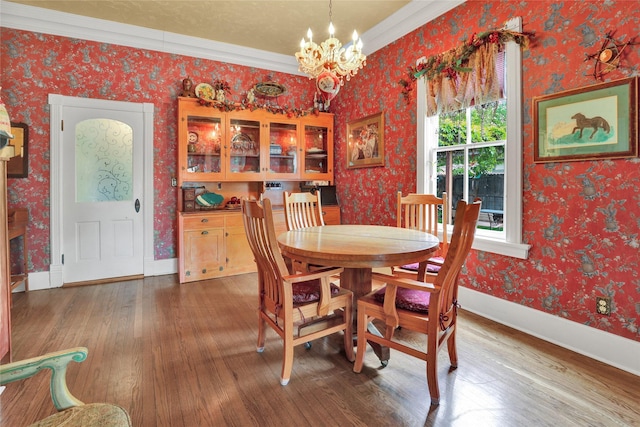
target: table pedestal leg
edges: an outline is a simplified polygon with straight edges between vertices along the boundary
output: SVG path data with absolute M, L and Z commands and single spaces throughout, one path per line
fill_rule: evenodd
M 340 282 L 342 287 L 351 290 L 354 294 L 354 323 L 357 318 L 357 299 L 367 294 L 372 291 L 372 280 L 371 278 L 372 272 L 371 268 L 345 268 L 341 276 Z M 390 352 L 389 348 L 373 342 L 369 342 L 375 353 L 383 365 L 386 366 L 390 357 Z M 380 331 L 371 323 L 366 327 L 370 333 L 381 336 Z

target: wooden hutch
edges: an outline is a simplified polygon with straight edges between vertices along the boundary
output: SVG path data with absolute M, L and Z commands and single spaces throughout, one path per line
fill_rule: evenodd
M 300 184 L 310 181 L 333 182 L 333 114 L 323 113 L 292 117 L 262 109 L 223 111 L 215 107 L 202 105 L 198 99 L 179 97 L 178 102 L 178 166 L 177 170 L 178 202 L 178 266 L 180 283 L 251 272 L 257 270 L 245 235 L 239 204 L 228 203 L 241 197 L 268 198 L 274 203 L 276 228 L 285 232 L 285 222 L 282 208 L 284 191 L 300 191 Z M 322 206 L 325 224 L 340 224 L 339 206 Z M 202 193 L 214 193 L 222 196 L 225 201 L 214 206 L 203 206 Z

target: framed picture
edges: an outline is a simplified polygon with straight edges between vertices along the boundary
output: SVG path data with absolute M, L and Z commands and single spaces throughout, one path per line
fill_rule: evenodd
M 347 123 L 347 169 L 367 167 L 384 166 L 384 112 L 382 112 L 351 122 Z
M 633 77 L 594 85 L 578 89 L 533 98 L 534 128 L 534 162 L 559 162 L 583 160 L 622 158 L 634 157 L 638 155 L 638 137 L 637 78 Z
M 0 157 L 8 158 L 7 167 L 7 178 L 25 178 L 28 174 L 28 126 L 23 123 L 17 123 L 11 122 L 11 132 L 15 138 L 8 140 L 8 144 L 0 150 Z

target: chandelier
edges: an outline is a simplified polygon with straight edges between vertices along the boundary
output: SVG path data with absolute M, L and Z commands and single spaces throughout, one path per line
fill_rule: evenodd
M 311 28 L 307 33 L 308 41 L 303 38 L 300 44 L 300 51 L 295 54 L 299 64 L 299 71 L 306 73 L 311 78 L 315 78 L 318 90 L 321 96 L 327 101 L 335 97 L 341 86 L 353 76 L 366 64 L 366 56 L 362 54 L 363 43 L 354 29 L 351 46 L 343 47 L 340 41 L 334 37 L 334 28 L 331 21 L 332 15 L 332 1 L 329 0 L 329 38 L 319 45 L 313 42 Z

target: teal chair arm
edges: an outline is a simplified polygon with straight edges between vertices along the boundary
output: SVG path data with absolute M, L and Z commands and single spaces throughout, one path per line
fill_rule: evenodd
M 51 353 L 40 356 L 11 363 L 0 366 L 0 386 L 16 381 L 31 377 L 44 369 L 49 369 L 52 371 L 50 383 L 51 398 L 58 412 L 71 407 L 84 405 L 84 403 L 73 396 L 69 391 L 66 382 L 66 372 L 68 364 L 72 361 L 81 362 L 87 358 L 88 349 L 83 347 L 78 347 Z

